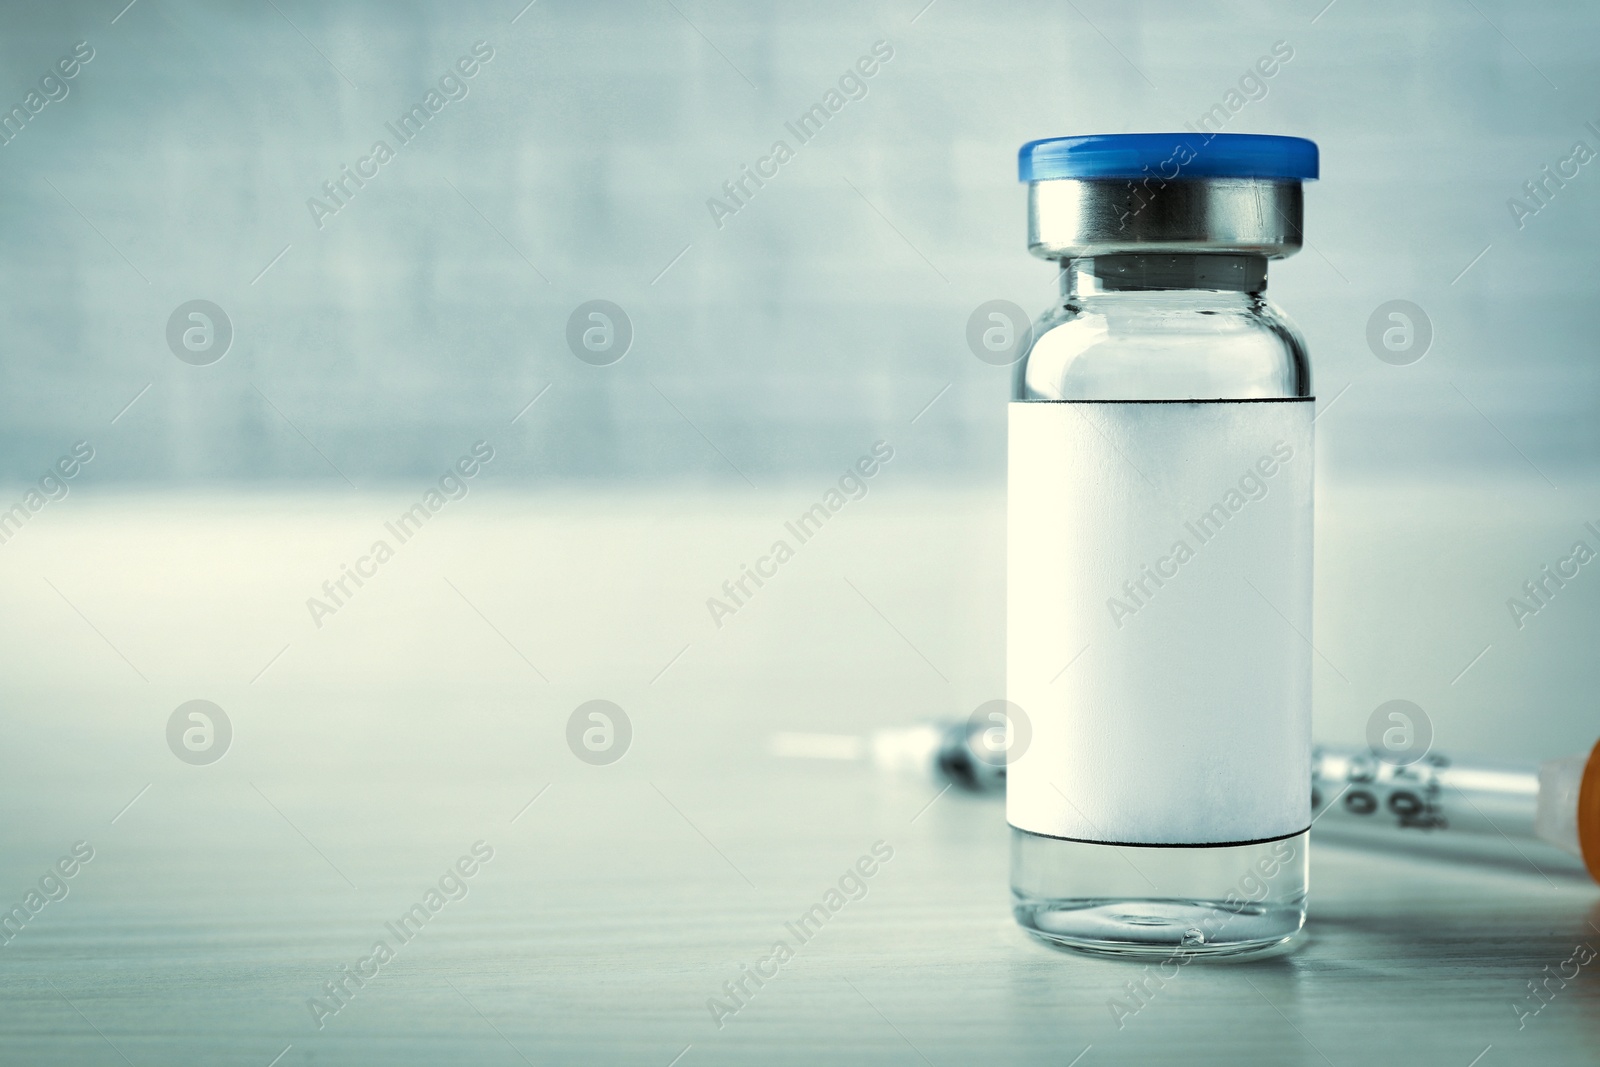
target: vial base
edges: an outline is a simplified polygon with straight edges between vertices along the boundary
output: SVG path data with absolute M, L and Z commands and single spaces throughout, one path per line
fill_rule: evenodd
M 1134 846 L 1079 842 L 1035 834 L 1012 827 L 1011 832 L 1011 880 L 1014 916 L 1025 931 L 1050 944 L 1098 955 L 1153 958 L 1234 957 L 1262 954 L 1287 943 L 1303 929 L 1306 913 L 1309 833 L 1256 844 L 1204 847 Z

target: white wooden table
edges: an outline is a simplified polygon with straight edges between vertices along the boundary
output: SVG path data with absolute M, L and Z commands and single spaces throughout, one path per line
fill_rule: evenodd
M 845 511 L 717 629 L 704 604 L 815 493 L 474 495 L 443 510 L 317 629 L 303 601 L 362 552 L 413 495 L 77 495 L 53 507 L 0 550 L 0 744 L 3 748 L 0 903 L 9 908 L 81 839 L 95 853 L 0 951 L 0 1062 L 24 1064 L 605 1063 L 964 1063 L 1574 1064 L 1595 1062 L 1600 1028 L 1600 959 L 1586 966 L 1520 1029 L 1513 1004 L 1583 943 L 1600 947 L 1600 892 L 1583 881 L 1316 847 L 1310 934 L 1296 952 L 1256 963 L 1188 966 L 1119 1029 L 1107 1004 L 1140 969 L 1051 951 L 1023 937 L 1008 914 L 1001 805 L 845 764 L 781 761 L 767 753 L 774 730 L 847 731 L 965 713 L 1001 692 L 1002 511 L 994 494 L 882 491 Z M 1418 511 L 1376 492 L 1326 501 L 1320 521 L 1318 646 L 1338 670 L 1318 664 L 1318 732 L 1351 741 L 1380 700 L 1405 695 L 1431 711 L 1441 747 L 1550 756 L 1597 733 L 1587 650 L 1600 591 L 1576 587 L 1530 638 L 1505 626 L 1502 600 L 1565 534 L 1566 513 L 1498 495 L 1470 532 L 1457 521 L 1482 501 L 1443 493 Z M 596 697 L 617 702 L 633 725 L 628 754 L 605 767 L 579 761 L 564 740 L 569 714 Z M 226 756 L 207 767 L 182 763 L 166 745 L 167 718 L 192 698 L 221 705 L 234 731 Z M 894 855 L 803 945 L 787 928 L 881 840 Z M 480 840 L 494 851 L 406 943 L 389 928 Z M 794 953 L 719 1029 L 707 1004 L 782 938 Z M 319 1020 L 307 1002 L 371 956 L 381 938 L 394 955 Z M 1451 683 L 1484 643 L 1492 651 Z

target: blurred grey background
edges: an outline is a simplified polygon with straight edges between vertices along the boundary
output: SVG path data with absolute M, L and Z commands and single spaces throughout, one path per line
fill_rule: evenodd
M 829 472 L 884 435 L 915 445 L 907 479 L 999 483 L 1008 371 L 975 360 L 963 341 L 968 314 L 995 297 L 1042 311 L 1053 297 L 1053 268 L 1028 256 L 1014 152 L 1025 139 L 1073 133 L 1180 129 L 1235 95 L 1226 130 L 1307 135 L 1323 147 L 1323 178 L 1308 194 L 1308 250 L 1273 269 L 1270 294 L 1301 324 L 1312 345 L 1319 397 L 1338 404 L 1318 423 L 1324 484 L 1410 474 L 1560 479 L 1600 458 L 1591 316 L 1600 167 L 1588 163 L 1520 224 L 1508 203 L 1582 141 L 1600 151 L 1596 7 L 1499 1 L 1179 4 L 902 2 L 747 5 L 704 1 L 366 2 L 9 2 L 0 16 L 0 110 L 20 105 L 81 41 L 94 56 L 1 147 L 0 473 L 29 481 L 79 438 L 94 443 L 93 481 L 128 483 L 292 482 L 360 485 L 431 476 L 480 436 L 505 444 L 494 474 L 532 482 L 661 480 L 763 486 Z M 199 368 L 176 360 L 165 341 L 168 316 L 195 298 L 220 305 L 235 331 L 225 359 Z M 1408 367 L 1379 362 L 1365 341 L 1369 315 L 1395 298 L 1420 305 L 1435 331 L 1427 357 Z M 590 367 L 567 350 L 567 319 L 591 298 L 622 306 L 635 335 L 621 363 Z M 882 40 L 893 54 L 806 144 L 787 129 Z M 493 54 L 408 144 L 389 130 L 480 42 Z M 707 203 L 784 140 L 795 153 L 735 214 L 718 219 Z M 320 221 L 307 203 L 383 139 L 395 156 Z M 1293 53 L 1271 79 L 1245 80 L 1280 41 Z

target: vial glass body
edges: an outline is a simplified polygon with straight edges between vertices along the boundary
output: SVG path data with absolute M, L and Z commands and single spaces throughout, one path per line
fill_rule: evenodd
M 1297 400 L 1312 396 L 1305 344 L 1291 322 L 1265 298 L 1265 257 L 1230 254 L 1104 256 L 1062 261 L 1062 299 L 1035 324 L 1032 346 L 1015 368 L 1013 407 L 1020 403 Z M 1305 919 L 1308 819 L 1267 841 L 1150 844 L 1115 833 L 1085 833 L 1096 841 L 1018 828 L 1012 814 L 1011 881 L 1015 919 L 1029 932 L 1049 942 L 1095 953 L 1186 958 L 1195 955 L 1239 955 L 1266 951 L 1295 937 Z M 1309 795 L 1309 666 L 1302 699 L 1282 708 L 1291 766 Z M 1304 538 L 1304 587 L 1309 605 L 1309 479 L 1295 536 Z M 1012 495 L 1017 495 L 1017 412 L 1013 411 Z M 1109 677 L 1141 670 L 1140 663 L 1095 667 Z M 1117 656 L 1119 634 L 1096 646 L 1094 655 Z M 1143 584 L 1167 605 L 1182 595 Z M 1129 587 L 1130 600 L 1109 598 L 1137 610 L 1140 587 Z M 1201 565 L 1215 564 L 1222 549 L 1202 549 Z M 1115 771 L 1135 778 L 1148 769 L 1135 763 Z M 1051 784 L 1062 800 L 1083 816 L 1060 786 Z M 1229 801 L 1212 790 L 1208 802 L 1223 807 Z M 1171 677 L 1164 684 L 1182 689 L 1184 679 Z M 1012 573 L 1013 596 L 1024 576 Z M 1027 635 L 1008 632 L 1009 645 Z

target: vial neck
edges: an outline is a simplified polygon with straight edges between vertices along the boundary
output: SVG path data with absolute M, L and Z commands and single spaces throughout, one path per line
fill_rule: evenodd
M 1257 294 L 1266 291 L 1267 258 L 1259 255 L 1202 253 L 1194 254 L 1141 253 L 1107 255 L 1061 260 L 1061 286 L 1064 297 L 1079 297 L 1115 293 L 1148 293 L 1166 291 L 1183 291 Z

